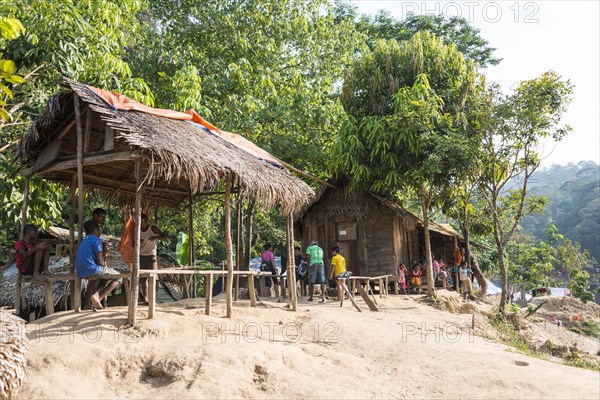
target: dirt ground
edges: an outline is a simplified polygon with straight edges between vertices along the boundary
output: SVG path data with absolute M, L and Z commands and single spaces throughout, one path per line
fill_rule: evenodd
M 358 313 L 347 301 L 341 309 L 336 301 L 323 304 L 300 301 L 298 312 L 290 312 L 283 304 L 268 300 L 251 309 L 246 301 L 234 302 L 234 318 L 225 319 L 225 298 L 215 297 L 212 316 L 204 316 L 203 300 L 187 300 L 157 306 L 156 318 L 148 321 L 144 310 L 139 311 L 140 323 L 134 328 L 125 328 L 126 308 L 119 307 L 97 312 L 59 313 L 27 325 L 30 344 L 27 381 L 20 391 L 20 398 L 286 398 L 294 399 L 333 398 L 371 398 L 402 399 L 406 398 L 473 399 L 523 398 L 550 399 L 600 399 L 600 375 L 595 372 L 526 356 L 511 348 L 482 337 L 481 330 L 485 329 L 485 316 L 462 305 L 464 314 L 441 311 L 419 302 L 416 296 L 392 296 L 378 300 L 379 312 L 372 312 L 360 301 L 364 312 Z M 474 313 L 480 336 L 475 335 L 471 329 Z

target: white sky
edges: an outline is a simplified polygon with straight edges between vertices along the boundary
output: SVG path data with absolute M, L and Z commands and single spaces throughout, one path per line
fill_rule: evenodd
M 575 85 L 573 100 L 563 122 L 573 127 L 571 134 L 558 144 L 548 142 L 543 150 L 545 166 L 590 160 L 600 164 L 600 0 L 580 1 L 468 1 L 410 1 L 390 0 L 386 1 L 352 0 L 361 14 L 374 14 L 381 9 L 389 10 L 395 18 L 402 19 L 411 11 L 418 15 L 443 14 L 450 16 L 460 14 L 481 30 L 480 35 L 489 42 L 490 46 L 496 48 L 495 56 L 504 59 L 498 66 L 492 66 L 483 71 L 488 82 L 498 82 L 507 94 L 512 85 L 521 80 L 534 78 L 549 70 L 554 70 Z

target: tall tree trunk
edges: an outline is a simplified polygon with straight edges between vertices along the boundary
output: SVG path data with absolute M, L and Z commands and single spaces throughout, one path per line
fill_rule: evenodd
M 461 226 L 462 233 L 465 240 L 465 256 L 468 264 L 471 268 L 480 288 L 479 297 L 484 298 L 487 293 L 487 282 L 480 268 L 476 257 L 473 257 L 473 261 L 471 264 L 470 236 L 468 225 L 468 221 L 464 220 Z
M 435 277 L 433 276 L 432 263 L 431 245 L 430 240 L 429 223 L 429 219 L 428 206 L 424 200 L 421 200 L 422 210 L 423 214 L 424 232 L 426 262 L 427 291 L 427 295 L 430 299 L 434 296 L 435 284 Z
M 506 270 L 504 254 L 504 247 L 502 243 L 497 239 L 498 261 L 498 266 L 500 271 L 501 277 L 501 298 L 499 308 L 500 313 L 503 315 L 505 314 L 505 308 L 508 289 L 507 270 Z

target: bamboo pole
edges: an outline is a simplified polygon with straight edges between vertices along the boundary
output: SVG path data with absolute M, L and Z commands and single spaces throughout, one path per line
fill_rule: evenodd
M 290 298 L 292 305 L 292 310 L 297 312 L 296 275 L 295 273 L 294 250 L 293 218 L 291 214 L 285 216 L 286 225 L 287 249 L 287 272 L 288 290 Z
M 79 96 L 74 92 L 74 109 L 76 122 L 77 140 L 77 167 L 78 189 L 79 194 L 78 211 L 78 239 L 80 244 L 83 236 L 84 203 L 83 168 L 83 128 L 81 120 L 80 105 Z
M 28 214 L 29 192 L 30 190 L 30 178 L 29 176 L 25 176 L 24 185 L 23 203 L 22 210 L 21 231 L 22 231 L 25 226 L 26 224 L 27 226 Z
M 134 213 L 135 226 L 134 231 L 133 256 L 133 263 L 131 273 L 131 289 L 130 301 L 128 309 L 128 323 L 135 324 L 136 319 L 139 285 L 139 266 L 140 242 L 141 220 L 141 206 L 142 192 L 141 171 L 142 167 L 140 158 L 135 163 L 135 177 L 137 184 L 137 189 L 135 198 Z
M 231 228 L 231 209 L 230 205 L 231 201 L 231 193 L 232 179 L 230 173 L 226 178 L 225 208 L 225 228 L 226 250 L 226 254 L 227 272 L 228 270 L 226 286 L 227 285 L 226 293 L 227 307 L 227 317 L 232 318 L 232 299 L 233 277 L 232 241 Z
M 69 249 L 70 269 L 70 273 L 75 273 L 75 243 L 74 234 L 75 230 L 74 225 L 75 220 L 76 198 L 77 179 L 77 175 L 73 174 L 72 180 L 70 188 L 69 199 L 70 204 L 69 225 Z
M 189 238 L 189 266 L 195 266 L 194 253 L 194 238 L 193 215 L 193 198 L 192 193 L 190 188 L 188 211 L 188 226 L 189 232 L 188 230 Z M 193 289 L 190 297 L 195 299 L 196 295 L 196 281 L 197 279 L 195 274 L 192 278 Z
M 240 265 L 242 261 L 241 238 L 241 230 L 242 222 L 241 224 L 243 201 L 243 196 L 239 193 L 237 197 L 236 212 L 236 271 L 240 271 Z M 239 275 L 236 275 L 235 282 L 235 291 L 234 298 L 236 301 L 238 300 L 240 283 L 240 279 Z
M 84 154 L 89 152 L 90 142 L 91 131 L 92 117 L 92 112 L 88 107 L 86 111 L 86 117 L 85 130 L 84 139 L 83 150 Z

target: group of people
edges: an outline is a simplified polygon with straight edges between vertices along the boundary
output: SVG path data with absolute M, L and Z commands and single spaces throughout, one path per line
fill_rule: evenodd
M 110 275 L 119 275 L 118 271 L 107 265 L 108 248 L 101 238 L 101 227 L 105 223 L 107 212 L 101 208 L 96 208 L 92 214 L 92 219 L 84 223 L 85 238 L 81 240 L 77 248 L 75 258 L 75 269 L 78 278 L 87 279 L 88 284 L 85 296 L 84 308 L 95 310 L 103 308 L 102 300 L 115 289 L 122 284 L 122 279 L 113 279 Z M 34 225 L 29 224 L 24 226 L 22 239 L 15 244 L 17 267 L 22 275 L 31 275 L 33 280 L 40 281 L 48 280 L 51 276 L 49 266 L 50 247 L 47 242 L 38 240 L 38 228 Z M 149 224 L 147 214 L 141 214 L 140 253 L 140 269 L 157 269 L 157 240 L 164 240 L 168 237 L 156 227 Z M 140 280 L 144 304 L 148 303 L 148 284 L 147 279 Z
M 404 263 L 400 263 L 397 268 L 398 283 L 401 290 L 407 295 L 407 275 L 409 276 L 410 288 L 414 290 L 418 293 L 421 293 L 422 278 L 426 270 L 426 262 L 414 263 L 409 272 Z M 466 261 L 461 260 L 460 264 L 456 269 L 462 293 L 467 299 L 471 295 L 472 289 L 471 281 L 472 271 L 467 265 Z M 451 275 L 446 269 L 443 257 L 439 257 L 438 260 L 434 259 L 432 263 L 434 277 L 442 281 L 444 289 L 448 283 L 451 287 L 453 283 Z
M 315 301 L 313 296 L 315 285 L 320 285 L 321 302 L 325 302 L 327 296 L 326 291 L 325 257 L 325 252 L 318 244 L 318 240 L 313 240 L 307 248 L 305 253 L 303 254 L 300 247 L 296 246 L 294 263 L 296 267 L 296 277 L 299 282 L 308 277 L 309 285 L 309 294 L 308 301 Z M 346 259 L 341 255 L 339 246 L 332 246 L 331 251 L 332 256 L 330 273 L 328 277 L 330 281 L 335 279 L 338 298 L 340 301 L 344 291 L 343 281 L 349 274 L 346 268 Z M 271 249 L 271 244 L 267 243 L 263 246 L 264 250 L 261 256 L 261 270 L 268 272 L 275 276 L 266 278 L 268 287 L 272 279 L 275 287 L 275 296 L 279 298 L 278 275 L 274 262 L 275 257 Z M 282 265 L 281 275 L 285 274 L 287 267 L 284 262 Z M 308 267 L 305 274 L 304 266 Z

